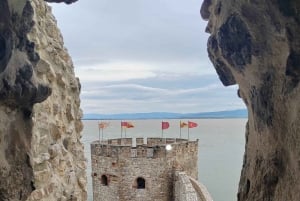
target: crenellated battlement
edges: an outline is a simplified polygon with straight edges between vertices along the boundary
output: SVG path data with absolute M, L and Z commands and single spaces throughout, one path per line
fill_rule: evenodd
M 91 145 L 92 173 L 93 181 L 94 201 L 103 201 L 112 200 L 117 201 L 130 200 L 135 201 L 139 200 L 148 201 L 158 200 L 163 201 L 167 201 L 172 200 L 173 195 L 174 171 L 183 171 L 196 180 L 198 176 L 197 160 L 198 158 L 198 140 L 190 141 L 186 139 L 170 138 L 120 138 L 116 139 L 111 139 L 104 141 L 94 141 Z
M 111 139 L 103 141 L 94 141 L 91 145 L 91 151 L 92 155 L 102 156 L 116 158 L 116 157 L 121 158 L 119 157 L 130 158 L 143 158 L 141 157 L 149 158 L 168 157 L 166 156 L 173 157 L 177 154 L 198 151 L 198 140 L 194 141 L 188 141 L 187 139 L 171 138 L 119 138 L 117 139 Z M 166 146 L 170 146 L 170 150 L 168 152 Z

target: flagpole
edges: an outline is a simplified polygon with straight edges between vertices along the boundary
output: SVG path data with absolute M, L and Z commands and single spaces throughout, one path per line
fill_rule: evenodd
M 122 138 L 122 130 L 123 132 L 122 124 L 122 120 L 121 123 L 121 140 Z
M 127 130 L 125 126 L 125 139 L 126 137 L 126 130 Z
M 189 125 L 189 120 L 188 123 L 188 141 L 189 139 L 189 130 L 190 126 Z
M 161 136 L 163 139 L 163 122 L 162 120 L 161 127 L 162 131 Z
M 180 130 L 180 140 L 181 138 L 181 119 L 180 122 L 180 126 L 179 124 Z
M 103 132 L 104 128 L 102 128 L 102 143 L 104 139 L 104 130 Z
M 100 142 L 100 124 L 98 120 L 98 126 L 99 138 L 99 144 Z

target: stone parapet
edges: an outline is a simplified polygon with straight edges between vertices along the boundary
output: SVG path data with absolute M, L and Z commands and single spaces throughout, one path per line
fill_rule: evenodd
M 213 201 L 210 195 L 204 185 L 203 185 L 194 179 L 190 177 L 184 172 L 175 171 L 174 184 L 174 201 Z
M 106 141 L 96 141 L 91 144 L 91 151 L 93 186 L 93 191 L 94 201 L 105 201 L 110 200 L 119 201 L 128 200 L 135 201 L 139 200 L 148 201 L 166 201 L 173 200 L 173 192 L 174 170 L 186 171 L 192 178 L 197 179 L 198 174 L 197 170 L 198 148 L 198 140 L 194 141 L 189 141 L 185 139 L 157 138 L 125 138 L 123 139 L 110 139 Z

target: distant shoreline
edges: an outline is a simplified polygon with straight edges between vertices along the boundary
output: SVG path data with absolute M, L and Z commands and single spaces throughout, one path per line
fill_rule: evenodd
M 189 120 L 196 119 L 246 119 L 249 117 L 201 117 L 197 118 L 193 117 L 194 118 L 190 118 L 186 117 L 188 118 L 133 118 L 129 119 L 131 118 L 126 118 L 126 120 L 154 120 L 165 119 L 163 120 L 171 119 L 186 120 L 191 119 Z M 125 118 L 120 119 L 110 118 L 112 119 L 107 118 L 103 118 L 99 119 L 95 118 L 83 118 L 80 120 L 125 120 Z
M 248 118 L 248 114 L 246 109 L 237 109 L 239 110 L 221 111 L 212 112 L 194 113 L 184 113 L 186 114 L 178 113 L 157 112 L 149 113 L 139 113 L 117 114 L 85 114 L 82 119 L 83 120 L 121 120 L 125 119 L 130 120 L 134 120 L 167 119 L 231 119 L 244 118 Z

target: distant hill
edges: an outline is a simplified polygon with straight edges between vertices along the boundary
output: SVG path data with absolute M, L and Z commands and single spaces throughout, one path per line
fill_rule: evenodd
M 163 112 L 141 113 L 135 113 L 113 114 L 84 114 L 83 119 L 87 120 L 100 119 L 110 119 L 114 120 L 131 119 L 187 119 L 208 118 L 246 118 L 248 117 L 247 110 L 245 109 L 237 109 L 239 110 L 221 111 L 212 112 L 196 113 L 171 113 Z

